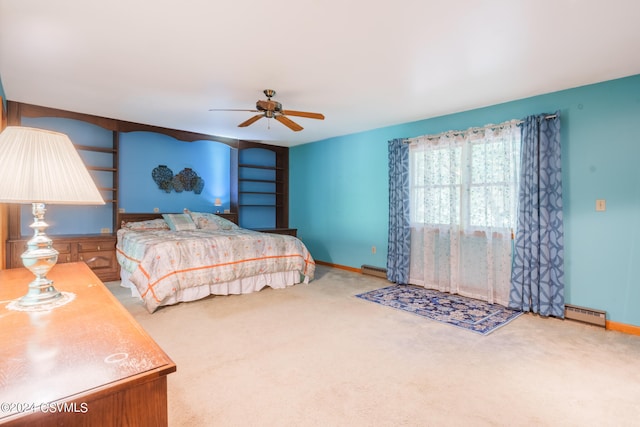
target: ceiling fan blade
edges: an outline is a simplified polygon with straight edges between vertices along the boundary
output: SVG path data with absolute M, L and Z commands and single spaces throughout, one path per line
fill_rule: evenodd
M 210 109 L 207 111 L 233 111 L 250 112 L 258 112 L 258 110 L 254 109 Z
M 280 115 L 276 115 L 274 118 L 292 130 L 298 132 L 296 131 L 300 131 L 304 128 L 299 125 L 286 117 L 287 116 Z
M 252 124 L 264 116 L 263 114 L 258 114 L 245 121 L 238 125 L 238 127 L 246 127 Z
M 315 119 L 324 120 L 325 116 L 322 114 L 318 113 L 306 112 L 290 110 L 284 110 L 283 109 L 282 114 L 302 117 Z

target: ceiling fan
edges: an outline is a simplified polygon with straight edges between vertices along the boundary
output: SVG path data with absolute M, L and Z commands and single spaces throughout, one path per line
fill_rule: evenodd
M 295 116 L 320 120 L 324 120 L 324 115 L 319 113 L 306 112 L 291 110 L 283 110 L 281 103 L 270 99 L 276 95 L 275 90 L 270 89 L 266 89 L 262 92 L 266 95 L 267 100 L 258 100 L 256 103 L 256 109 L 211 109 L 208 111 L 237 111 L 260 112 L 260 113 L 239 124 L 238 127 L 247 127 L 263 117 L 269 118 L 273 118 L 294 131 L 300 131 L 304 128 L 287 117 L 288 116 Z

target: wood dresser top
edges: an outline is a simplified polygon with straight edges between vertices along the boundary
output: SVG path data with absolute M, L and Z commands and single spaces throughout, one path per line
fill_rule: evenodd
M 142 328 L 87 266 L 83 263 L 56 264 L 47 276 L 59 291 L 75 293 L 75 299 L 67 304 L 49 311 L 35 312 L 14 311 L 6 309 L 7 303 L 27 293 L 27 284 L 35 278 L 27 269 L 0 270 L 0 403 L 36 404 L 76 399 L 108 387 L 112 389 L 122 384 L 147 381 L 149 377 L 166 375 L 176 370 L 175 364 Z M 0 415 L 0 421 L 17 412 L 3 411 Z

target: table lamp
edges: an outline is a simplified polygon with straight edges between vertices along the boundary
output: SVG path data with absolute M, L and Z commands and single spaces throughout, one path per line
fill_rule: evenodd
M 68 136 L 61 133 L 27 127 L 9 126 L 0 133 L 0 202 L 9 203 L 32 203 L 32 212 L 35 220 L 30 226 L 34 231 L 33 237 L 28 241 L 26 250 L 21 256 L 24 266 L 35 275 L 36 279 L 29 284 L 27 294 L 9 304 L 7 308 L 16 310 L 29 311 L 49 310 L 67 303 L 73 299 L 74 294 L 58 291 L 46 275 L 56 263 L 58 258 L 58 251 L 53 248 L 53 241 L 44 233 L 48 225 L 44 220 L 45 204 L 96 205 L 105 203 L 83 162 Z

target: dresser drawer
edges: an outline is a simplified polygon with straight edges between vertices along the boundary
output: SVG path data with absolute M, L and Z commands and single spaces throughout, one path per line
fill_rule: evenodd
M 56 250 L 61 254 L 69 254 L 72 252 L 71 248 L 71 244 L 67 242 L 54 241 L 52 246 Z M 27 241 L 19 241 L 13 242 L 14 246 L 15 246 L 15 250 L 21 253 L 27 250 Z
M 27 240 L 21 240 L 17 241 L 9 241 L 8 246 L 9 256 L 7 268 L 17 268 L 23 266 L 21 256 L 27 249 Z M 74 261 L 73 256 L 73 250 L 72 246 L 69 242 L 59 241 L 54 241 L 52 247 L 59 252 L 58 262 L 62 263 Z
M 86 263 L 89 267 L 93 269 L 100 268 L 111 268 L 115 265 L 116 261 L 115 253 L 112 251 L 96 251 L 94 252 L 81 252 L 78 256 L 78 260 Z
M 58 262 L 61 263 L 71 262 L 75 261 L 73 258 L 73 254 L 72 245 L 68 242 L 60 242 L 54 241 L 53 246 L 59 253 L 58 258 Z
M 53 247 L 55 249 L 59 252 L 58 259 L 58 263 L 74 262 L 75 261 L 71 244 L 67 243 L 59 242 L 54 242 Z
M 105 251 L 114 250 L 115 244 L 113 240 L 105 240 L 103 241 L 85 241 L 78 243 L 78 252 L 84 252 Z
M 78 260 L 87 264 L 97 276 L 106 281 L 118 280 L 119 276 L 119 268 L 116 257 L 115 250 L 103 250 L 99 251 L 87 251 L 78 253 Z

